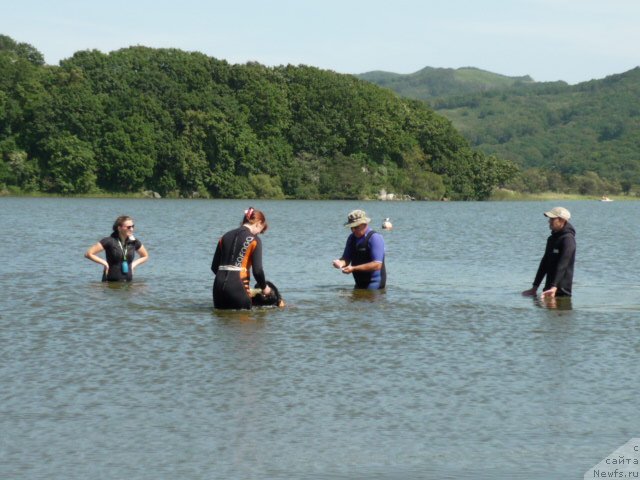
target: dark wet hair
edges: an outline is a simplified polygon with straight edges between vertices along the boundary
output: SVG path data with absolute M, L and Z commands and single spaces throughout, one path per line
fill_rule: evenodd
M 264 213 L 262 211 L 254 209 L 253 207 L 249 207 L 245 212 L 242 220 L 241 225 L 247 224 L 252 225 L 259 222 L 263 223 L 264 227 L 262 231 L 263 233 L 267 231 L 268 227 Z
M 265 295 L 261 293 L 256 295 L 252 297 L 252 305 L 255 306 L 263 306 L 261 307 L 272 306 L 283 307 L 286 305 L 284 300 L 279 292 L 277 287 L 271 282 L 267 280 L 266 284 L 270 287 L 271 291 L 269 295 Z M 255 284 L 255 288 L 259 288 L 259 284 Z
M 112 228 L 114 233 L 118 231 L 118 227 L 122 226 L 123 223 L 130 220 L 134 220 L 129 216 L 125 215 L 120 215 L 115 221 Z

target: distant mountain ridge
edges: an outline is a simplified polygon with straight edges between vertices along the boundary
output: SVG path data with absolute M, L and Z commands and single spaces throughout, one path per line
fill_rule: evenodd
M 577 191 L 584 193 L 640 192 L 640 67 L 601 79 L 570 85 L 565 82 L 535 82 L 529 77 L 509 77 L 473 68 L 442 69 L 428 67 L 413 74 L 403 75 L 381 72 L 369 72 L 358 77 L 390 89 L 400 95 L 425 101 L 446 118 L 478 149 L 484 153 L 512 161 L 523 169 L 522 182 L 512 185 L 514 189 L 524 191 Z
M 361 79 L 391 90 L 404 97 L 422 100 L 430 100 L 436 98 L 455 96 L 525 85 L 529 85 L 537 83 L 528 75 L 516 77 L 507 76 L 472 67 L 463 67 L 458 69 L 426 67 L 418 71 L 410 74 L 402 74 L 380 71 L 373 71 L 355 75 Z

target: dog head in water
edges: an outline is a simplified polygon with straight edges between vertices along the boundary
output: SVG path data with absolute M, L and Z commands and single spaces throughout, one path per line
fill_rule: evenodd
M 267 280 L 266 284 L 270 287 L 271 291 L 268 296 L 261 293 L 258 293 L 252 296 L 252 306 L 271 306 L 284 307 L 285 303 L 280 294 L 277 287 L 271 282 Z M 254 287 L 258 288 L 258 284 Z

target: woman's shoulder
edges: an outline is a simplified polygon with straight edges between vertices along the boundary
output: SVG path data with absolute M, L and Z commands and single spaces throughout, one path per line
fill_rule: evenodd
M 115 240 L 113 234 L 111 235 L 103 238 L 98 242 L 103 245 L 103 247 L 108 245 L 112 245 Z
M 241 226 L 229 230 L 225 232 L 222 236 L 230 236 L 235 235 L 244 230 L 246 230 Z

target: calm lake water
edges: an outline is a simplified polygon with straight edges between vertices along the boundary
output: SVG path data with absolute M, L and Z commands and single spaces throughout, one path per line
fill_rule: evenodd
M 640 433 L 638 398 L 640 346 L 639 202 L 405 203 L 368 202 L 141 200 L 0 198 L 0 358 L 0 479 L 529 479 L 578 478 L 612 451 Z M 266 276 L 280 288 L 288 308 L 245 312 L 217 312 L 212 309 L 210 265 L 217 237 L 238 224 L 244 208 L 252 205 L 265 211 L 270 227 L 263 237 Z M 531 284 L 549 232 L 543 212 L 559 203 L 572 211 L 578 246 L 573 300 L 552 308 L 519 294 Z M 352 278 L 332 268 L 331 260 L 340 256 L 349 230 L 342 226 L 349 210 L 364 207 L 377 227 L 390 216 L 395 229 L 384 233 L 387 251 L 388 287 L 385 293 L 354 292 Z M 114 218 L 121 214 L 131 214 L 151 259 L 136 271 L 134 284 L 114 285 L 101 284 L 101 267 L 83 258 L 84 250 L 110 232 Z

